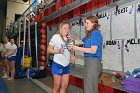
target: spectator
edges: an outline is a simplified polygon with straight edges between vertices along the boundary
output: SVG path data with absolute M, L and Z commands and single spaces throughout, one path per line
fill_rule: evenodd
M 11 38 L 10 42 L 11 44 L 10 49 L 7 55 L 8 56 L 9 64 L 10 70 L 9 68 L 10 74 L 10 78 L 7 80 L 13 80 L 15 75 L 15 65 L 16 57 L 17 47 L 13 38 Z
M 39 11 L 41 12 L 44 8 L 44 4 L 41 0 L 41 2 L 39 6 Z
M 8 58 L 7 54 L 8 54 L 11 44 L 9 41 L 10 38 L 7 36 L 4 38 L 5 45 L 5 49 L 3 53 L 4 63 L 3 62 L 5 71 L 4 76 L 1 77 L 5 78 L 8 78 L 9 76 L 9 71 Z
M 34 12 L 37 16 L 39 13 L 39 5 L 36 5 Z
M 0 61 L 2 59 L 2 55 L 3 45 L 2 41 L 0 41 Z

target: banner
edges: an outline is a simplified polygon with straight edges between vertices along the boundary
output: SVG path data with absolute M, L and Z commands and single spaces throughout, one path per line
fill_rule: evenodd
M 72 0 L 64 0 L 65 4 L 66 5 L 70 4 L 74 1 Z
M 91 12 L 93 9 L 93 2 L 91 1 L 86 4 L 87 8 L 87 12 Z
M 80 14 L 85 14 L 87 11 L 87 4 L 83 4 L 85 5 L 81 5 L 80 8 Z
M 73 17 L 73 10 L 72 10 L 68 12 L 68 19 L 74 18 Z
M 55 12 L 56 10 L 56 6 L 54 4 L 52 7 L 52 12 Z
M 58 24 L 59 22 L 58 16 L 57 18 L 53 19 L 55 20 L 55 24 Z
M 52 12 L 52 7 L 49 7 L 48 10 L 48 14 L 49 16 Z
M 68 20 L 68 13 L 64 13 L 62 16 L 62 17 L 64 20 Z
M 41 14 L 42 18 L 45 16 L 45 10 L 41 12 Z
M 49 15 L 48 14 L 48 9 L 43 10 L 45 11 L 45 16 Z
M 60 9 L 61 8 L 61 4 L 59 0 L 58 3 L 57 1 L 55 5 L 56 7 L 56 11 Z
M 78 8 L 73 9 L 73 17 L 81 15 L 80 14 L 80 7 L 76 7 Z
M 105 0 L 101 0 L 97 1 L 99 2 L 99 8 L 103 7 L 104 6 L 105 6 L 107 1 Z

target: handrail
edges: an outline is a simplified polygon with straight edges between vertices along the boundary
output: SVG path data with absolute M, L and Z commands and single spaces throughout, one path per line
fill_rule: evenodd
M 22 15 L 24 15 L 28 10 L 29 9 L 31 8 L 33 4 L 35 4 L 37 0 L 35 0 L 25 11 Z
M 19 20 L 20 22 L 20 20 L 24 15 L 25 17 L 25 15 L 29 9 L 30 12 L 31 7 L 38 1 L 36 0 L 23 12 L 23 13 L 17 20 L 17 21 L 12 24 L 13 25 L 10 25 L 8 29 L 11 29 L 9 28 L 15 26 L 15 25 Z M 45 9 L 49 8 L 50 6 L 57 2 L 57 0 L 54 0 L 54 1 L 47 5 L 47 7 L 45 4 Z
M 20 20 L 20 18 L 24 16 L 24 15 L 32 6 L 32 5 L 36 3 L 38 1 L 35 0 L 24 12 L 17 20 L 16 22 L 13 23 L 11 27 L 10 25 L 9 28 L 14 26 L 17 21 L 19 20 Z
M 54 1 L 47 5 L 47 7 L 45 4 L 45 9 L 49 8 L 51 5 L 57 2 L 57 0 L 54 0 Z

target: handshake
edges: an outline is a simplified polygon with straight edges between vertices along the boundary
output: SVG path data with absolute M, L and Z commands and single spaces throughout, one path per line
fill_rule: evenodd
M 84 42 L 83 44 L 82 40 L 73 40 L 70 34 L 68 34 L 67 37 L 67 45 L 75 45 L 80 47 L 84 47 L 83 46 Z
M 74 41 L 69 41 L 67 44 L 69 50 L 73 50 L 71 51 L 77 50 L 78 47 L 83 47 L 83 42 L 80 40 L 74 40 L 76 41 L 72 40 Z
M 68 34 L 67 37 L 67 42 L 66 42 L 69 50 L 74 50 L 72 51 L 77 50 L 77 47 L 83 47 L 84 42 L 83 44 L 82 40 L 73 40 L 70 34 Z

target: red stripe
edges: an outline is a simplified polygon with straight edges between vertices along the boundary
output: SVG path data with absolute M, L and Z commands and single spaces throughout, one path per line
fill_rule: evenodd
M 129 93 L 118 89 L 116 89 L 115 88 L 108 86 L 99 84 L 98 86 L 99 92 L 100 93 Z M 84 87 L 84 83 L 82 78 L 77 77 L 73 75 L 70 75 L 70 78 L 69 83 L 75 86 L 83 89 Z M 51 69 L 50 68 L 46 68 L 46 71 L 49 75 L 51 73 Z

